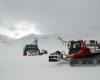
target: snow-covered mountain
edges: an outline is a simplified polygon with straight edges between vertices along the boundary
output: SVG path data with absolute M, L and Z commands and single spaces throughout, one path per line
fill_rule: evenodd
M 0 35 L 0 43 L 3 44 L 10 44 L 15 40 L 13 39 L 12 39 L 6 36 L 2 35 Z
M 38 39 L 39 48 L 41 49 L 45 49 L 49 51 L 53 52 L 57 50 L 64 50 L 64 47 L 61 42 L 57 37 L 59 36 L 55 35 L 37 35 L 31 34 L 27 36 L 23 36 L 25 37 L 19 39 L 15 41 L 17 44 L 22 44 L 24 46 L 26 44 L 32 44 L 36 38 L 37 39 Z M 54 47 L 52 50 L 52 45 Z

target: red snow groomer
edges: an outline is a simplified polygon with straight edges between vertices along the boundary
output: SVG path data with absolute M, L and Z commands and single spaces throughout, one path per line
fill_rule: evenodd
M 98 41 L 94 40 L 86 40 L 88 41 L 84 40 L 85 41 L 81 40 L 75 41 L 74 40 L 67 42 L 68 44 L 68 54 L 67 55 L 63 52 L 57 51 L 49 55 L 49 61 L 52 62 L 59 61 L 60 60 L 69 61 L 71 66 L 73 66 L 75 64 L 95 64 L 100 63 L 100 43 Z

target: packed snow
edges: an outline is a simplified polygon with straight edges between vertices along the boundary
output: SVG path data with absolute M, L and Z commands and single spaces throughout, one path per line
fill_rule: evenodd
M 33 39 L 29 39 L 23 38 L 24 39 L 16 40 L 14 43 L 14 41 L 10 44 L 8 44 L 0 42 L 0 80 L 99 80 L 100 78 L 100 65 L 96 65 L 82 66 L 77 66 L 71 67 L 68 62 L 63 62 L 63 61 L 55 63 L 49 62 L 48 60 L 48 56 L 51 53 L 56 51 L 57 50 L 65 50 L 67 54 L 67 47 L 63 46 L 61 42 L 58 39 L 54 38 L 50 38 L 42 39 L 44 38 L 39 39 L 39 45 L 40 49 L 44 49 L 48 50 L 48 55 L 36 56 L 23 56 L 23 46 L 24 48 L 25 44 L 32 43 Z

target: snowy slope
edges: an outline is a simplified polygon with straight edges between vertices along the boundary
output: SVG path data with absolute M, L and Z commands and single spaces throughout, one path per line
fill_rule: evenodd
M 3 44 L 1 43 L 6 44 L 10 44 L 15 40 L 10 38 L 9 38 L 6 36 L 0 35 L 0 43 Z
M 26 57 L 22 56 L 23 48 L 23 47 L 26 43 L 26 40 L 22 40 L 24 39 L 20 40 L 16 40 L 18 41 L 14 43 L 9 45 L 5 45 L 1 43 L 0 44 L 0 80 L 99 80 L 100 78 L 100 65 L 94 66 L 79 66 L 71 67 L 67 62 L 63 62 L 53 63 L 48 62 L 48 55 L 38 56 L 28 56 Z M 50 38 L 46 39 L 39 39 L 39 46 L 40 48 L 44 48 L 48 50 L 49 52 L 50 53 L 60 49 L 60 50 L 64 50 L 66 49 L 58 39 L 54 38 Z M 29 40 L 27 41 L 32 41 L 32 40 L 28 38 Z

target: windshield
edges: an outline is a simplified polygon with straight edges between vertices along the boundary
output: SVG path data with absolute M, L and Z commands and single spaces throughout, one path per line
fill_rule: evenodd
M 74 42 L 76 43 L 72 43 L 70 47 L 70 52 L 74 51 L 78 51 L 80 48 L 80 42 Z

